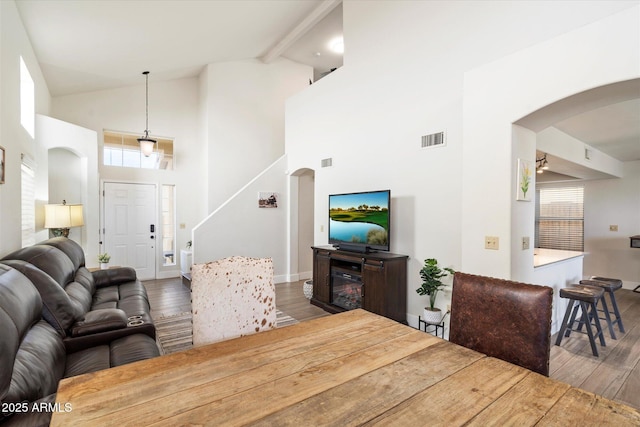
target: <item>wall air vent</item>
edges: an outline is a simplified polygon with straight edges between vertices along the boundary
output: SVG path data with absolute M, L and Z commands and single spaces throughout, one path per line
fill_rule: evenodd
M 321 167 L 328 167 L 332 166 L 332 158 L 321 159 Z
M 441 146 L 445 145 L 445 137 L 444 132 L 438 132 L 440 133 L 435 133 L 427 135 L 421 136 L 421 147 L 424 148 L 434 147 Z

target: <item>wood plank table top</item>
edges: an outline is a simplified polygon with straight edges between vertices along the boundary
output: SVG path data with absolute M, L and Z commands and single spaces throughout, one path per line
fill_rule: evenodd
M 69 412 L 54 412 L 51 426 L 205 425 L 318 426 L 382 425 L 387 426 L 436 425 L 518 425 L 564 425 L 640 425 L 640 411 L 508 363 L 456 345 L 386 318 L 361 310 L 354 310 L 266 332 L 204 346 L 128 365 L 65 379 L 60 382 L 56 401 Z

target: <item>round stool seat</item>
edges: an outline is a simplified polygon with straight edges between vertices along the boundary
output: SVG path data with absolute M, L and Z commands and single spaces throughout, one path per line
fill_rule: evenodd
M 561 298 L 567 298 L 580 301 L 584 301 L 590 303 L 595 303 L 601 299 L 604 293 L 604 289 L 597 287 L 576 284 L 568 288 L 561 288 L 559 294 Z
M 611 289 L 616 290 L 621 289 L 623 285 L 623 281 L 619 279 L 602 277 L 598 276 L 591 276 L 590 280 L 607 283 L 609 283 L 614 287 Z

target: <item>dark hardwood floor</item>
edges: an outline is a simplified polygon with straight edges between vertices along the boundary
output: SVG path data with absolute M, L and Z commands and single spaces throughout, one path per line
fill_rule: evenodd
M 587 335 L 572 333 L 570 337 L 563 339 L 561 346 L 551 345 L 550 377 L 640 409 L 640 293 L 622 289 L 615 293 L 622 315 L 625 330 L 624 334 L 618 333 L 618 340 L 612 340 L 606 330 L 605 335 L 607 347 L 599 347 L 600 356 L 596 358 L 592 355 Z M 154 318 L 165 317 L 190 311 L 190 290 L 182 283 L 181 279 L 165 279 L 144 282 L 150 298 L 152 309 L 151 313 Z M 330 315 L 323 310 L 310 304 L 303 294 L 303 281 L 276 284 L 276 307 L 299 321 Z M 555 335 L 551 343 L 555 343 Z

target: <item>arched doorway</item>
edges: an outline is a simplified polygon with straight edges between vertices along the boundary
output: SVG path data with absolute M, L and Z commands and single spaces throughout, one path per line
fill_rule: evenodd
M 311 247 L 314 243 L 314 208 L 315 186 L 315 171 L 307 168 L 301 168 L 290 174 L 290 191 L 291 209 L 290 228 L 289 232 L 290 238 L 289 267 L 290 281 L 310 279 L 312 275 L 313 267 Z

